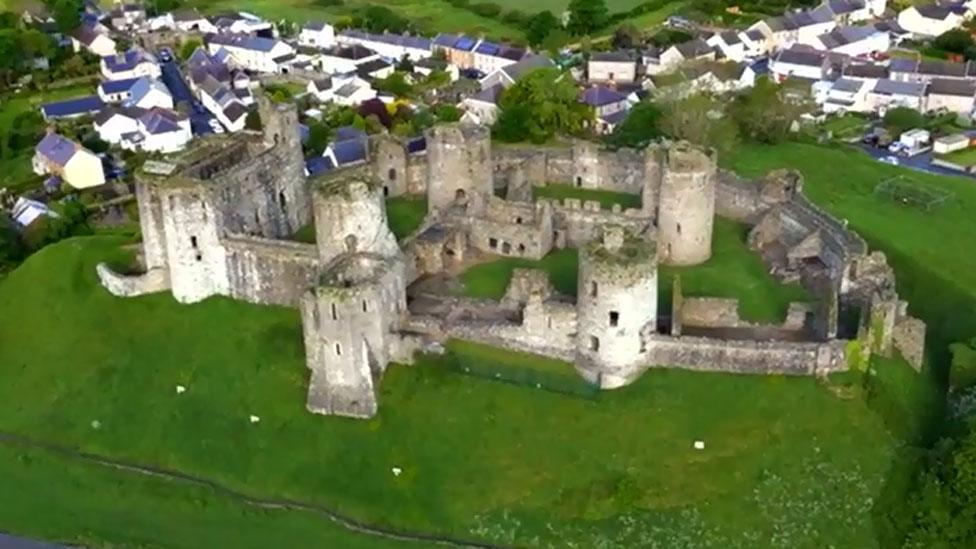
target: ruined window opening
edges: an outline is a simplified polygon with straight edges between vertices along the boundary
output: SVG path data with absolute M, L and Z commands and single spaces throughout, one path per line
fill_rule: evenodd
M 638 337 L 640 337 L 639 348 L 639 352 L 641 353 L 645 353 L 647 349 L 646 348 L 646 343 L 642 335 Z
M 609 316 L 609 323 L 611 327 L 617 327 L 619 322 L 619 312 L 615 311 L 610 311 Z
M 507 242 L 504 242 L 502 246 L 502 252 L 505 254 L 509 254 L 511 251 L 511 244 Z
M 682 224 L 678 223 L 676 225 L 676 230 L 678 235 L 681 235 L 681 225 Z
M 331 316 L 333 320 L 337 320 L 337 311 L 336 304 L 332 303 L 330 309 L 331 307 Z
M 464 189 L 457 189 L 455 192 L 455 200 L 458 201 L 464 201 L 466 198 L 466 193 Z
M 590 287 L 590 296 L 595 298 L 598 294 L 598 289 L 597 282 L 593 281 L 592 280 Z
M 190 239 L 191 245 L 194 249 L 198 249 L 198 241 L 196 236 L 191 236 Z
M 518 251 L 520 255 L 524 255 L 526 248 L 524 244 L 519 244 L 518 247 Z
M 388 178 L 391 182 L 396 180 L 396 178 L 397 174 L 395 168 L 390 168 L 388 171 Z
M 445 254 L 450 257 L 454 257 L 455 256 L 455 252 L 454 250 L 450 248 L 446 248 L 445 250 Z
M 350 234 L 345 237 L 344 241 L 347 253 L 355 253 L 357 249 L 358 243 L 357 239 L 355 235 Z
M 489 238 L 488 242 L 490 250 L 491 249 L 497 249 L 498 245 L 498 241 L 497 238 Z
M 208 216 L 206 203 L 201 201 L 200 206 L 201 204 L 202 212 L 202 217 L 204 222 L 208 222 L 207 221 Z
M 273 138 L 275 146 L 276 145 L 278 145 L 280 141 L 280 135 L 276 133 Z
M 336 356 L 341 356 L 342 352 L 341 349 L 341 345 L 338 343 L 336 343 L 335 346 L 335 352 Z
M 522 224 L 523 221 L 522 217 L 516 217 L 515 221 L 517 225 L 518 224 Z
M 598 338 L 595 336 L 590 336 L 590 350 L 593 351 L 599 351 L 599 347 L 600 343 Z
M 384 197 L 388 197 L 389 195 L 389 188 L 388 186 L 384 186 L 383 189 L 383 193 Z
M 576 185 L 577 187 L 581 187 L 582 185 L 582 178 L 581 176 L 577 176 L 576 179 Z
M 551 329 L 553 326 L 552 318 L 551 316 L 547 316 L 547 328 Z
M 363 300 L 362 303 L 362 311 L 364 312 L 368 312 L 368 305 L 366 300 Z

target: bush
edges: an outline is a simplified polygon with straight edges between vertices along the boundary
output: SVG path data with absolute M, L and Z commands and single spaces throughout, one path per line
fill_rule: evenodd
M 492 18 L 499 16 L 503 9 L 497 4 L 492 3 L 481 3 L 473 4 L 469 7 L 471 11 L 481 16 Z
M 322 7 L 336 7 L 344 5 L 344 0 L 315 0 L 315 5 Z
M 919 111 L 906 107 L 898 107 L 887 111 L 882 122 L 890 131 L 900 133 L 917 127 L 924 126 L 926 122 L 925 117 Z

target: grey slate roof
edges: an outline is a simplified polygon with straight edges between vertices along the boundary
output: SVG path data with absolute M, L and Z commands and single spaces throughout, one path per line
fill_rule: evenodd
M 529 55 L 520 61 L 510 65 L 501 69 L 506 75 L 514 81 L 519 79 L 520 77 L 533 70 L 543 68 L 551 68 L 555 66 L 553 62 L 548 56 L 542 55 Z
M 926 83 L 921 83 L 896 81 L 888 79 L 881 79 L 876 83 L 872 93 L 883 95 L 897 95 L 918 97 L 924 94 L 926 89 Z
M 928 95 L 972 96 L 976 95 L 976 82 L 964 80 L 948 79 L 937 79 L 932 80 L 929 84 L 927 91 Z
M 46 158 L 48 161 L 60 166 L 64 167 L 81 147 L 72 141 L 54 132 L 48 134 L 35 146 L 35 152 Z
M 590 55 L 590 62 L 635 62 L 635 57 L 631 51 L 625 50 L 616 50 L 618 51 L 604 52 L 596 52 Z

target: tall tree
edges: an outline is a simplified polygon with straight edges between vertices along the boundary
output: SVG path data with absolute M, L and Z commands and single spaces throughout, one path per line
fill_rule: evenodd
M 69 33 L 81 25 L 81 15 L 84 7 L 83 0 L 46 0 L 47 5 L 55 19 L 59 31 L 63 33 Z
M 715 99 L 703 94 L 695 94 L 662 106 L 664 114 L 661 120 L 661 128 L 664 134 L 676 139 L 685 140 L 698 145 L 711 147 L 722 153 L 732 151 L 738 138 L 735 124 L 723 113 L 721 105 Z
M 530 44 L 534 46 L 541 44 L 552 31 L 560 27 L 559 21 L 551 11 L 545 10 L 531 16 L 526 23 L 526 36 Z
M 737 96 L 730 106 L 729 112 L 744 137 L 762 143 L 777 143 L 787 139 L 792 126 L 807 109 L 804 103 L 785 96 L 783 87 L 763 77 L 753 87 Z
M 641 148 L 653 140 L 662 136 L 661 125 L 661 120 L 664 114 L 660 106 L 654 103 L 642 102 L 633 107 L 628 116 L 614 131 L 606 140 L 607 144 L 614 147 L 620 147 Z
M 592 111 L 578 101 L 578 92 L 575 84 L 571 78 L 555 69 L 538 69 L 524 76 L 513 86 L 503 92 L 499 102 L 501 110 L 493 130 L 496 136 L 503 141 L 516 142 L 521 141 L 544 142 L 559 134 L 576 134 L 582 131 L 592 119 Z
M 605 0 L 571 0 L 568 7 L 569 15 L 568 30 L 576 35 L 585 35 L 590 33 L 603 27 L 608 18 L 609 12 Z

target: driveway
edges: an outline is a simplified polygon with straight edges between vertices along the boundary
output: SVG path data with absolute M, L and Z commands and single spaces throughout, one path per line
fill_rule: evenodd
M 196 136 L 213 133 L 210 123 L 213 117 L 194 96 L 185 79 L 176 61 L 173 59 L 167 62 L 160 61 L 161 71 L 161 79 L 169 90 L 177 104 L 183 103 L 188 105 L 188 113 L 193 133 Z

